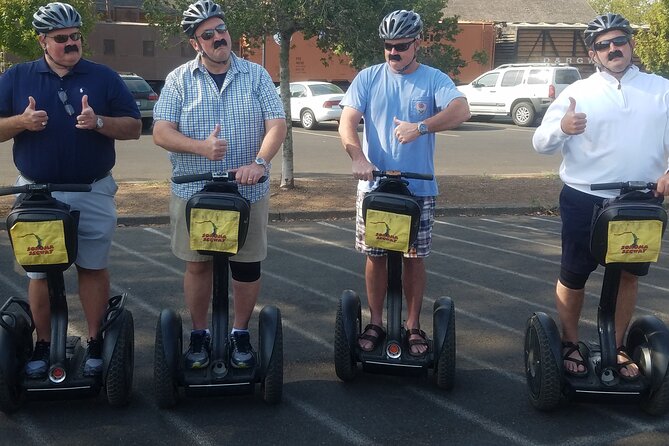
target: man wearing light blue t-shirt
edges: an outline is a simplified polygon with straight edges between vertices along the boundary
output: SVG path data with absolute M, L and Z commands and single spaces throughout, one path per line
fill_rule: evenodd
M 366 272 L 366 284 L 370 315 L 370 324 L 366 326 L 357 343 L 363 351 L 373 351 L 385 336 L 383 325 L 383 308 L 387 286 L 386 251 L 365 247 L 364 226 L 361 209 L 363 196 L 372 189 L 373 170 L 395 170 L 434 174 L 435 132 L 455 128 L 471 117 L 466 100 L 446 74 L 438 70 L 419 63 L 416 59 L 422 28 L 422 19 L 413 11 L 399 10 L 386 15 L 379 27 L 379 36 L 384 41 L 386 62 L 363 70 L 356 76 L 341 103 L 344 108 L 340 122 L 339 131 L 344 148 L 351 158 L 353 176 L 359 181 L 357 202 L 356 249 L 367 255 Z M 426 279 L 424 259 L 429 255 L 436 197 L 438 190 L 436 181 L 409 180 L 409 189 L 416 196 L 422 208 L 418 238 L 403 259 L 403 287 L 407 302 L 406 332 L 410 355 L 421 357 L 428 352 L 427 336 L 420 328 L 419 319 Z M 357 132 L 357 125 L 364 117 L 364 134 L 362 144 Z

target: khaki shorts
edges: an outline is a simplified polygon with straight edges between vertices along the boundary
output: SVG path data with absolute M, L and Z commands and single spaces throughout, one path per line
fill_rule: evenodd
M 269 194 L 257 202 L 251 204 L 248 233 L 244 246 L 236 255 L 229 257 L 230 261 L 246 263 L 263 261 L 267 255 L 267 228 L 269 208 Z M 209 261 L 213 258 L 208 255 L 203 255 L 190 249 L 189 236 L 186 221 L 186 207 L 187 201 L 173 194 L 170 201 L 171 243 L 172 251 L 177 258 L 190 262 L 200 262 Z

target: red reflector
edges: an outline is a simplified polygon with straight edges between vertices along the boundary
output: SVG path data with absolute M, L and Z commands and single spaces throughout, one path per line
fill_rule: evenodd
M 52 372 L 52 376 L 57 379 L 62 378 L 64 375 L 64 370 L 61 368 L 54 368 Z
M 388 347 L 388 353 L 393 354 L 398 354 L 400 350 L 399 347 L 399 345 L 395 344 L 390 344 Z
M 550 85 L 549 88 L 549 98 L 554 99 L 555 99 L 556 95 L 555 89 L 554 85 Z
M 150 95 L 149 93 L 148 100 L 149 100 L 153 101 L 158 100 L 158 95 L 155 93 L 151 93 Z

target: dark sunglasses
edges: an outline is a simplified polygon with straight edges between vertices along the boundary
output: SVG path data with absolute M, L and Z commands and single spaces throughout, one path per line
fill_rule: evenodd
M 213 29 L 208 29 L 202 32 L 199 37 L 206 41 L 212 39 L 214 36 L 215 32 L 219 34 L 223 34 L 227 31 L 227 27 L 225 23 L 221 23 Z
M 79 41 L 83 35 L 79 32 L 75 32 L 68 35 L 64 34 L 60 34 L 52 36 L 45 36 L 54 39 L 55 42 L 60 43 L 60 44 L 65 43 L 70 39 L 74 41 Z
M 70 116 L 74 115 L 75 111 L 73 106 L 68 102 L 68 97 L 66 92 L 62 89 L 61 88 L 58 92 L 58 96 L 61 102 L 63 103 L 66 113 Z
M 626 45 L 630 40 L 629 36 L 621 35 L 623 36 L 618 36 L 612 39 L 604 40 L 594 43 L 593 48 L 597 51 L 603 51 L 609 49 L 611 42 L 616 47 L 620 47 Z
M 415 41 L 408 41 L 410 42 L 400 43 L 396 44 L 384 43 L 385 50 L 390 51 L 394 48 L 397 52 L 403 52 L 408 50 L 414 42 Z

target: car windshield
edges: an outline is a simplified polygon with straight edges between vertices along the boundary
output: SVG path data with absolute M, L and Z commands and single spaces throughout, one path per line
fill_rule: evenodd
M 325 84 L 317 84 L 309 85 L 310 90 L 314 96 L 324 95 L 331 94 L 344 94 L 344 91 L 339 87 L 337 85 L 324 83 Z

